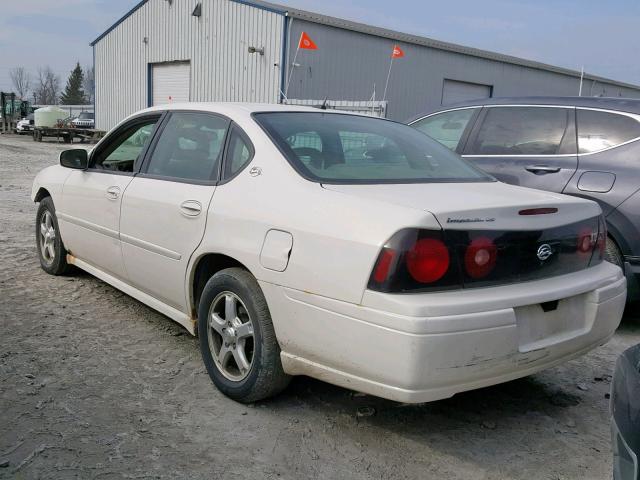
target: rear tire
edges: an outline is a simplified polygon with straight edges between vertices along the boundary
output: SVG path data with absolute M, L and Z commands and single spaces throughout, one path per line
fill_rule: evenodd
M 623 257 L 615 241 L 608 235 L 606 242 L 605 253 L 605 260 L 609 262 L 622 268 L 624 268 L 624 264 Z
M 271 397 L 281 392 L 289 383 L 291 377 L 284 373 L 280 357 L 280 348 L 278 344 L 266 300 L 255 278 L 246 270 L 239 268 L 229 268 L 216 273 L 206 284 L 200 298 L 198 316 L 198 330 L 201 353 L 208 373 L 213 382 L 222 393 L 239 402 L 250 403 Z
M 44 271 L 52 275 L 61 275 L 67 273 L 70 268 L 66 260 L 67 252 L 62 241 L 55 212 L 55 208 L 51 197 L 46 197 L 41 200 L 37 211 L 36 222 L 36 242 L 38 254 L 41 266 Z

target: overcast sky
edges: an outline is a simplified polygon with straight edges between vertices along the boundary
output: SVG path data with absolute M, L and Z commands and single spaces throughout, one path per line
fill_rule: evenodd
M 640 84 L 640 33 L 640 0 L 460 0 L 448 2 L 421 0 L 284 0 L 278 3 L 456 43 L 513 55 L 578 70 L 583 64 L 588 72 L 622 81 Z M 63 86 L 76 61 L 84 65 L 92 64 L 92 51 L 88 44 L 136 4 L 138 0 L 1 0 L 0 29 L 0 91 L 12 91 L 8 70 L 15 66 L 24 66 L 35 75 L 39 66 L 49 65 L 60 75 Z

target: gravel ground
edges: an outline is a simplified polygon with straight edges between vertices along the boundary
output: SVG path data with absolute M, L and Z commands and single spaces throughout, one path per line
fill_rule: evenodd
M 34 241 L 35 207 L 28 198 L 33 177 L 43 167 L 53 163 L 64 145 L 5 135 L 0 138 L 0 478 L 140 478 L 239 479 L 364 478 L 511 479 L 610 479 L 611 463 L 607 393 L 615 358 L 627 347 L 640 342 L 640 323 L 628 316 L 611 342 L 584 357 L 531 377 L 429 404 L 408 406 L 358 394 L 306 378 L 296 378 L 288 390 L 274 400 L 244 407 L 219 394 L 210 381 L 203 367 L 196 340 L 170 320 L 85 273 L 62 277 L 47 276 L 38 266 Z M 357 416 L 358 407 L 374 407 L 373 416 Z

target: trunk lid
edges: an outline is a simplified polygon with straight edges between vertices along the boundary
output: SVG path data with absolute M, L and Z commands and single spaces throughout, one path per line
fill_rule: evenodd
M 509 185 L 499 182 L 477 183 L 382 184 L 368 185 L 323 184 L 325 189 L 350 195 L 354 195 L 409 208 L 424 210 L 432 213 L 444 230 L 535 230 L 552 228 L 574 223 L 601 215 L 600 207 L 594 202 L 570 196 Z M 557 213 L 537 215 L 521 215 L 520 211 L 536 208 L 558 208 Z

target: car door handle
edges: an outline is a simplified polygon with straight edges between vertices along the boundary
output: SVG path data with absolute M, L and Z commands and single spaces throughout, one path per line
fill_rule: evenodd
M 180 205 L 180 209 L 182 214 L 189 217 L 193 217 L 197 216 L 201 213 L 202 209 L 202 205 L 198 202 L 194 200 L 187 200 Z
M 119 187 L 115 186 L 110 186 L 106 191 L 106 196 L 108 199 L 115 200 L 119 198 L 121 191 Z
M 556 173 L 560 172 L 561 168 L 559 167 L 555 167 L 544 165 L 534 165 L 526 167 L 526 170 L 537 175 L 542 175 L 552 173 Z

